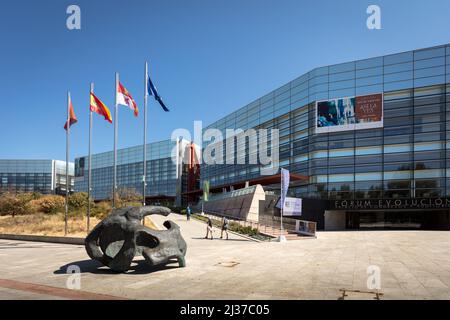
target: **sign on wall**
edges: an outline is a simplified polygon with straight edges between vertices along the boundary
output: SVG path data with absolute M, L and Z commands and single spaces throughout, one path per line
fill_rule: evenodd
M 340 98 L 316 102 L 316 133 L 323 133 L 344 131 L 377 128 L 383 127 L 383 93 L 352 97 Z
M 300 198 L 296 198 L 286 197 L 285 199 L 283 211 L 283 216 L 301 216 L 302 214 L 302 199 Z

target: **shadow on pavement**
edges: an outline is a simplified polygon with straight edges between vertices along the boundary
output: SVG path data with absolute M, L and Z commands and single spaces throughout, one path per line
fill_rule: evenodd
M 79 267 L 82 273 L 103 274 L 117 274 L 123 272 L 118 272 L 114 271 L 103 265 L 98 261 L 88 259 L 90 260 L 85 260 L 75 261 L 62 266 L 57 270 L 54 271 L 54 274 L 67 274 L 67 267 L 75 265 Z M 151 266 L 146 263 L 145 260 L 134 260 L 129 270 L 122 273 L 127 274 L 149 274 L 155 272 L 166 270 L 179 268 L 176 260 L 173 260 L 173 264 L 177 265 L 167 265 Z

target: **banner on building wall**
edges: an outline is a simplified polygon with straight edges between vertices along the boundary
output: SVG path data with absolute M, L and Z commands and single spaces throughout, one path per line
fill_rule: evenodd
M 375 128 L 383 127 L 383 93 L 352 97 L 340 98 L 316 102 L 316 133 L 324 133 Z

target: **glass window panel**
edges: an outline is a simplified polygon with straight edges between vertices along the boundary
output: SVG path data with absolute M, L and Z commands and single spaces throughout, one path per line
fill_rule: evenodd
M 381 76 L 376 76 L 374 77 L 370 77 L 358 79 L 356 79 L 356 86 L 363 86 L 374 85 L 379 84 L 383 82 L 383 77 Z
M 355 163 L 359 164 L 380 163 L 382 162 L 382 158 L 381 156 L 373 155 L 369 155 L 367 156 L 356 156 L 355 159 Z
M 389 83 L 385 83 L 384 88 L 386 92 L 390 91 L 399 90 L 410 88 L 411 88 L 415 85 L 413 85 L 413 81 L 409 80 L 410 81 L 402 81 Z
M 356 69 L 360 69 L 371 68 L 381 66 L 383 65 L 383 57 L 375 57 L 377 58 L 373 58 L 357 61 L 356 62 Z
M 408 171 L 412 169 L 412 164 L 407 162 L 403 162 L 399 163 L 385 163 L 384 166 L 384 171 Z
M 385 65 L 401 63 L 413 61 L 413 52 L 405 52 L 407 53 L 402 53 L 390 55 L 384 57 L 384 63 Z
M 415 79 L 414 82 L 414 86 L 418 87 L 436 85 L 445 83 L 445 75 L 441 76 L 434 77 Z
M 380 146 L 373 146 L 371 147 L 357 147 L 355 153 L 357 155 L 366 155 L 381 154 L 382 152 L 382 147 Z
M 350 88 L 348 89 L 329 91 L 329 99 L 346 97 L 350 97 L 355 95 L 355 90 L 354 88 Z
M 330 183 L 333 182 L 352 182 L 354 179 L 354 175 L 352 174 L 337 174 L 335 175 L 329 175 L 328 180 Z
M 351 80 L 355 78 L 355 72 L 351 71 L 352 72 L 346 72 L 335 74 L 330 74 L 329 78 L 329 82 L 333 82 L 347 80 Z
M 328 83 L 324 83 L 326 84 L 320 84 L 310 87 L 310 95 L 316 93 L 327 91 L 328 91 Z
M 394 109 L 390 109 L 384 110 L 384 119 L 389 118 L 403 116 L 412 116 L 413 114 L 413 108 L 396 108 Z
M 348 62 L 350 63 L 346 63 L 334 65 L 329 67 L 329 73 L 338 73 L 342 72 L 351 71 L 355 70 L 355 62 Z
M 414 172 L 414 176 L 416 179 L 431 178 L 440 178 L 444 177 L 444 170 L 440 169 L 436 169 L 432 170 L 415 170 Z
M 310 74 L 310 79 L 317 76 L 326 75 L 328 74 L 328 67 L 320 67 L 322 68 L 317 68 L 311 71 Z
M 415 88 L 414 91 L 414 96 L 416 101 L 417 101 L 417 97 L 433 95 L 438 95 L 444 93 L 444 87 L 441 85 L 436 85 L 438 86 L 433 86 L 422 88 Z
M 440 48 L 435 48 L 420 50 L 414 52 L 414 58 L 415 60 L 432 58 L 435 57 L 444 56 L 445 54 L 445 47 L 438 47 Z
M 385 102 L 387 101 L 400 99 L 404 99 L 412 97 L 414 96 L 413 90 L 409 89 L 408 90 L 404 90 L 393 92 L 384 93 L 384 98 Z M 407 100 L 405 101 L 409 101 L 411 100 Z
M 309 74 L 311 73 L 307 73 L 303 75 L 292 81 L 291 86 L 293 87 L 298 85 L 303 84 L 309 79 Z
M 328 75 L 324 75 L 326 76 L 320 76 L 313 78 L 309 81 L 309 85 L 310 89 L 315 86 L 322 84 L 328 84 Z
M 412 126 L 405 126 L 407 127 L 403 127 L 395 128 L 396 127 L 390 128 L 385 128 L 384 131 L 384 135 L 387 136 L 400 135 L 411 134 L 413 129 Z
M 398 64 L 390 65 L 386 65 L 384 68 L 384 72 L 385 76 L 388 74 L 400 72 L 411 71 L 413 70 L 413 63 L 411 62 L 407 63 Z
M 365 95 L 377 93 L 383 92 L 383 85 L 381 84 L 379 85 L 374 85 L 370 86 L 358 87 L 356 89 L 356 96 Z
M 383 175 L 384 180 L 397 180 L 410 179 L 412 175 L 412 172 L 410 171 L 385 171 Z
M 444 75 L 445 73 L 445 67 L 443 66 L 439 66 L 441 67 L 436 67 L 424 69 L 416 70 L 414 72 L 414 76 L 415 78 L 419 78 L 435 76 Z
M 417 71 L 417 69 L 428 68 L 432 67 L 441 66 L 445 65 L 445 57 L 440 57 L 436 58 L 417 61 L 414 62 L 414 67 Z
M 378 164 L 379 165 L 374 164 L 374 165 L 356 166 L 354 170 L 355 170 L 355 173 L 361 173 L 374 172 L 378 172 L 382 171 L 382 166 Z
M 405 71 L 407 72 L 402 72 L 390 74 L 386 74 L 384 77 L 384 82 L 386 83 L 398 81 L 412 80 L 414 76 L 413 71 Z
M 382 180 L 382 173 L 380 172 L 372 172 L 368 173 L 356 173 L 355 176 L 355 181 L 371 181 Z
M 428 123 L 439 122 L 443 120 L 444 120 L 443 115 L 439 113 L 435 113 L 435 114 L 422 115 L 418 115 L 414 116 L 414 123 L 417 124 Z
M 382 138 L 371 138 L 367 139 L 357 139 L 356 142 L 356 146 L 361 147 L 367 146 L 371 146 L 382 145 L 383 141 Z
M 410 189 L 411 187 L 411 180 L 398 180 L 396 181 L 388 181 L 384 184 L 384 188 L 388 190 L 403 189 Z
M 408 152 L 412 150 L 412 145 L 410 144 L 399 144 L 397 145 L 385 145 L 384 148 L 384 153 L 397 153 Z
M 356 77 L 358 78 L 362 78 L 376 76 L 382 76 L 383 74 L 383 68 L 381 67 L 377 68 L 374 68 L 361 70 L 357 70 L 356 73 Z
M 413 117 L 409 116 L 410 117 L 403 117 L 389 118 L 385 118 L 384 121 L 384 127 L 397 127 L 405 125 L 411 125 L 413 122 Z
M 330 158 L 335 157 L 352 156 L 354 155 L 354 149 L 331 149 L 333 150 L 329 150 L 329 156 Z
M 341 89 L 354 87 L 355 83 L 355 81 L 353 80 L 349 80 L 347 81 L 342 81 L 331 83 L 329 85 L 329 90 L 336 90 Z

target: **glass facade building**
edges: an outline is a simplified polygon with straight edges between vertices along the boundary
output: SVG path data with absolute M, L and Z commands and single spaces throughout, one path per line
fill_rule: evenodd
M 279 129 L 279 166 L 309 177 L 309 181 L 291 188 L 290 194 L 303 198 L 313 198 L 355 204 L 357 200 L 437 198 L 450 196 L 450 45 L 434 47 L 317 68 L 256 100 L 212 124 L 207 128 L 215 128 L 224 132 L 230 128 Z M 384 124 L 379 128 L 323 133 L 316 133 L 316 102 L 347 97 L 363 96 L 371 94 L 382 94 L 384 102 Z M 210 182 L 211 186 L 219 186 L 260 177 L 260 165 L 218 165 L 201 165 L 201 180 Z M 248 149 L 248 143 L 237 147 Z
M 57 160 L 28 160 L 6 159 L 0 159 L 0 193 L 7 192 L 14 193 L 37 192 L 44 194 L 65 194 L 66 190 L 66 162 Z M 73 190 L 74 163 L 69 163 L 69 178 L 71 187 L 69 190 Z
M 166 140 L 148 144 L 146 149 L 147 155 L 146 179 L 147 183 L 146 192 L 146 196 L 153 197 L 176 197 L 176 191 L 177 182 L 176 171 L 176 166 L 171 157 L 172 152 L 176 146 L 176 141 Z M 117 150 L 117 189 L 124 188 L 142 194 L 143 182 L 143 145 Z M 110 199 L 112 195 L 113 173 L 113 151 L 97 154 L 91 155 L 92 167 L 91 173 L 92 177 L 91 196 L 96 200 Z M 88 191 L 88 156 L 75 159 L 75 192 Z
M 450 45 L 431 48 L 323 67 L 315 69 L 210 125 L 205 129 L 216 128 L 224 132 L 228 128 L 279 129 L 280 139 L 279 166 L 309 177 L 309 184 L 297 188 L 292 192 L 301 197 L 335 199 L 430 197 L 450 195 L 450 163 L 446 161 L 450 135 L 450 112 L 450 85 L 448 81 L 450 74 Z M 384 93 L 384 128 L 316 134 L 316 101 L 360 95 Z M 201 181 L 209 180 L 212 186 L 257 178 L 260 174 L 258 165 L 201 165 Z

